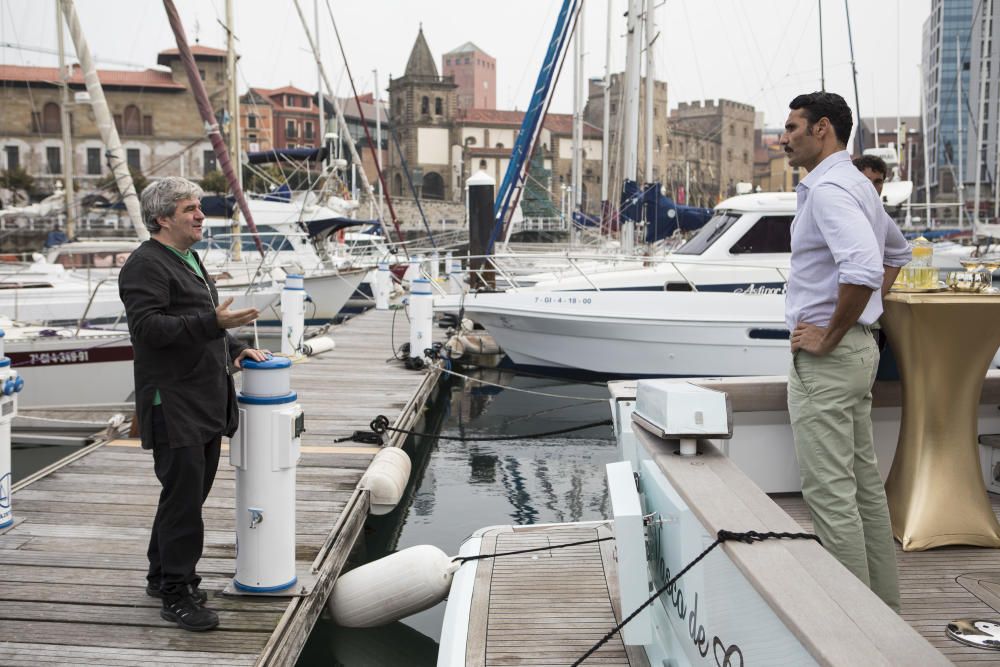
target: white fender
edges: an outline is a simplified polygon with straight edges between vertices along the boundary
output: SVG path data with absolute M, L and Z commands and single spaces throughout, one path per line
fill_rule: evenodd
M 304 355 L 311 356 L 335 349 L 335 341 L 329 336 L 316 336 L 304 342 L 302 347 Z
M 361 488 L 366 489 L 370 492 L 370 510 L 372 514 L 381 515 L 389 513 L 398 504 L 402 497 L 411 472 L 411 463 L 409 457 L 402 449 L 395 447 L 384 447 L 376 454 L 364 475 L 360 484 Z
M 431 545 L 418 545 L 403 550 L 350 571 L 338 579 L 327 604 L 337 624 L 344 627 L 362 628 L 383 625 L 432 607 L 448 595 L 453 574 L 459 567 L 446 553 Z

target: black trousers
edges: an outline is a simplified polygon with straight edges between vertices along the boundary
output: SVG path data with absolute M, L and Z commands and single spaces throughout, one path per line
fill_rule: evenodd
M 168 440 L 162 409 L 157 406 L 153 410 L 154 446 L 153 451 L 155 473 L 162 486 L 147 553 L 149 563 L 148 582 L 159 587 L 167 603 L 182 597 L 188 585 L 200 585 L 201 578 L 195 571 L 203 550 L 204 534 L 202 507 L 214 482 L 220 457 L 221 435 L 205 443 L 188 446 L 171 446 Z

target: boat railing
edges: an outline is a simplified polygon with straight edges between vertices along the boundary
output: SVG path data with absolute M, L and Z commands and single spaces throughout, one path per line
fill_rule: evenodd
M 580 278 L 585 284 L 575 289 L 603 291 L 594 276 L 614 271 L 647 269 L 655 267 L 669 268 L 688 291 L 701 291 L 690 270 L 703 268 L 753 270 L 760 272 L 773 272 L 776 282 L 787 283 L 788 267 L 782 263 L 734 261 L 725 259 L 684 258 L 673 255 L 653 257 L 643 255 L 560 253 L 542 253 L 529 255 L 517 254 L 467 255 L 452 258 L 451 272 L 464 289 L 515 289 L 528 287 L 542 281 L 555 283 Z M 430 260 L 426 256 L 421 264 L 421 274 L 427 278 L 435 274 L 429 267 Z M 443 294 L 449 292 L 445 286 L 437 285 L 437 289 Z

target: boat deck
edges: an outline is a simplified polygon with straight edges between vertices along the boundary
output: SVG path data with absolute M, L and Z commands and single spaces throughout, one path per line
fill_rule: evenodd
M 371 311 L 331 330 L 337 349 L 293 365 L 292 384 L 306 415 L 296 495 L 297 565 L 300 580 L 316 579 L 311 594 L 305 597 L 223 597 L 221 592 L 231 580 L 235 568 L 234 469 L 229 465 L 225 443 L 217 480 L 205 505 L 205 550 L 199 568 L 211 607 L 219 611 L 220 627 L 209 633 L 188 633 L 159 618 L 160 601 L 145 595 L 146 547 L 159 492 L 150 454 L 133 439 L 98 443 L 14 485 L 13 506 L 16 519 L 24 519 L 0 538 L 0 624 L 4 628 L 0 649 L 1 665 L 76 664 L 129 665 L 137 664 L 286 665 L 294 664 L 368 515 L 369 495 L 357 485 L 378 447 L 332 441 L 366 427 L 373 416 L 384 414 L 399 427 L 412 429 L 437 381 L 438 371 L 416 372 L 385 362 L 396 345 L 408 339 L 407 319 L 387 311 Z M 396 433 L 389 443 L 399 446 L 404 438 Z
M 487 667 L 497 665 L 565 666 L 573 663 L 621 620 L 613 541 L 596 543 L 516 555 L 506 555 L 477 561 L 467 639 L 465 664 L 469 667 Z M 480 554 L 503 553 L 612 536 L 610 525 L 577 526 L 508 526 L 491 529 L 483 534 Z M 625 647 L 619 634 L 612 639 L 585 662 L 589 665 L 648 665 L 643 655 Z
M 1000 550 L 974 547 L 946 547 L 916 552 L 904 552 L 896 543 L 901 591 L 901 616 L 954 664 L 1000 665 L 1000 652 L 966 646 L 947 637 L 944 630 L 949 622 L 961 618 L 980 618 L 1000 622 Z M 807 531 L 812 531 L 812 520 L 800 494 L 772 495 L 773 500 Z M 1000 495 L 990 494 L 990 499 L 995 513 L 1000 517 Z

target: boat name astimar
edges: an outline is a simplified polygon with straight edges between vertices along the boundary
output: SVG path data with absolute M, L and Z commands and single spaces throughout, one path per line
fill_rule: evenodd
M 759 285 L 752 283 L 743 288 L 738 288 L 734 290 L 734 293 L 739 294 L 758 295 L 771 294 L 785 294 L 787 290 L 786 285 L 782 284 L 779 286 L 771 286 L 763 284 Z

